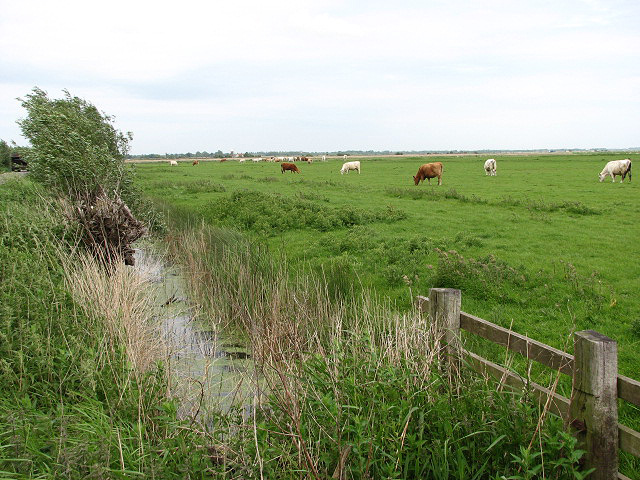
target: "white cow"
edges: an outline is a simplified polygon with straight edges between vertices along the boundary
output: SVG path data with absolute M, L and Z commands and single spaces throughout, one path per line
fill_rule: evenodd
M 244 163 L 246 160 L 247 159 L 241 158 L 237 161 L 240 163 Z
M 325 162 L 327 158 L 326 155 L 323 155 L 322 157 L 322 161 Z
M 254 158 L 251 160 L 255 163 L 261 162 L 262 160 L 261 156 L 260 158 Z
M 622 176 L 620 183 L 622 183 L 628 173 L 630 183 L 632 174 L 631 170 L 632 166 L 632 163 L 630 159 L 624 159 L 620 160 L 609 161 L 599 175 L 599 181 L 603 182 L 606 176 L 610 175 L 612 179 L 612 182 L 615 182 L 615 176 L 618 175 Z
M 348 155 L 344 154 L 343 156 L 343 160 L 344 158 L 346 160 L 348 157 Z
M 174 160 L 170 160 L 169 163 L 170 166 L 178 166 L 178 162 Z
M 352 162 L 348 162 L 344 163 L 340 171 L 341 174 L 347 173 L 351 170 L 357 170 L 360 175 L 360 161 L 354 161 Z
M 486 175 L 491 176 L 496 176 L 496 174 L 497 164 L 495 159 L 488 159 L 484 164 L 484 169 L 486 173 Z

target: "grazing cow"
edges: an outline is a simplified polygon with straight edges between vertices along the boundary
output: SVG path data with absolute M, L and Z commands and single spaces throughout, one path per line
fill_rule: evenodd
M 624 182 L 623 181 L 628 173 L 629 178 L 629 182 L 631 182 L 632 172 L 631 173 L 632 163 L 630 159 L 619 160 L 609 161 L 599 175 L 599 181 L 603 182 L 606 176 L 610 175 L 612 179 L 612 182 L 615 182 L 615 176 L 618 175 L 622 176 L 620 183 Z
M 223 159 L 220 159 L 221 164 L 222 162 L 226 162 L 228 160 L 225 158 L 221 158 Z
M 285 174 L 285 171 L 289 171 L 297 173 L 301 173 L 300 172 L 298 168 L 295 164 L 291 163 L 281 163 L 281 173 Z
M 347 173 L 348 174 L 350 170 L 357 170 L 360 175 L 360 161 L 354 161 L 352 162 L 348 162 L 344 163 L 340 171 L 341 174 Z
M 199 160 L 195 159 L 197 160 L 195 160 L 192 162 L 192 166 L 198 165 L 200 163 Z
M 311 164 L 313 161 L 313 159 L 309 157 L 302 157 L 302 160 L 305 161 L 309 164 Z
M 484 169 L 486 173 L 486 175 L 491 176 L 496 176 L 496 174 L 497 164 L 495 159 L 488 159 L 484 164 Z
M 240 163 L 244 163 L 246 160 L 243 158 L 241 158 L 237 161 Z
M 262 158 L 254 158 L 251 160 L 255 163 L 261 162 L 262 160 Z
M 441 162 L 433 162 L 435 163 L 424 164 L 420 166 L 416 176 L 413 177 L 416 186 L 417 185 L 426 178 L 430 182 L 431 178 L 438 178 L 438 185 L 442 185 L 442 178 L 443 166 Z
M 170 160 L 169 163 L 170 166 L 178 166 L 178 162 L 174 160 Z

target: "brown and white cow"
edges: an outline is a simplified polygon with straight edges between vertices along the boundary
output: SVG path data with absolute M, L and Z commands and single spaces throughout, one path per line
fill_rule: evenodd
M 424 164 L 420 166 L 416 176 L 413 177 L 416 186 L 417 185 L 426 178 L 430 182 L 430 178 L 438 178 L 438 185 L 442 185 L 442 180 L 443 166 L 441 162 L 434 162 L 432 163 Z

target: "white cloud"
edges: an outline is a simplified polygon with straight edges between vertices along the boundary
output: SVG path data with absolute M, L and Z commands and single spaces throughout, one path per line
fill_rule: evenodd
M 181 151 L 230 146 L 235 149 L 289 148 L 289 144 L 316 145 L 318 149 L 347 148 L 350 140 L 362 148 L 445 148 L 473 148 L 480 138 L 494 138 L 494 147 L 514 147 L 512 142 L 544 142 L 552 137 L 544 122 L 559 124 L 552 138 L 564 135 L 573 145 L 590 146 L 594 136 L 585 134 L 585 118 L 595 124 L 603 146 L 628 146 L 638 142 L 622 119 L 639 108 L 640 5 L 634 0 L 570 0 L 565 2 L 516 0 L 401 2 L 370 1 L 366 3 L 308 0 L 209 2 L 186 0 L 180 3 L 117 0 L 101 4 L 77 0 L 1 2 L 0 27 L 0 138 L 16 138 L 15 118 L 22 114 L 15 97 L 25 95 L 35 84 L 57 97 L 64 87 L 117 117 L 119 129 L 135 131 L 134 151 Z M 607 108 L 615 120 L 600 118 Z M 366 145 L 375 140 L 390 144 Z

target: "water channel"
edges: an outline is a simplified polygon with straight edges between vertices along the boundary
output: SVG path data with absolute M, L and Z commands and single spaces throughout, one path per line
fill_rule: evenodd
M 182 418 L 198 418 L 207 423 L 207 412 L 216 411 L 226 412 L 232 407 L 242 407 L 245 417 L 250 413 L 257 390 L 256 374 L 251 356 L 238 338 L 217 330 L 214 322 L 206 321 L 197 305 L 188 296 L 185 280 L 178 267 L 167 262 L 154 252 L 152 247 L 144 247 L 135 250 L 135 268 L 149 282 L 151 298 L 157 318 L 161 323 L 165 342 L 168 350 L 167 355 L 170 378 L 170 395 L 180 401 L 178 413 Z

